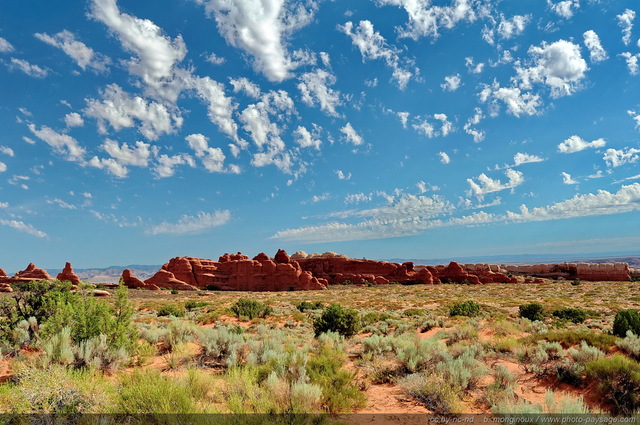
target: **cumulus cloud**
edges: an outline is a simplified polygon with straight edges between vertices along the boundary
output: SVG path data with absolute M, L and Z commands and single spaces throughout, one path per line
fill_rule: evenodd
M 191 134 L 185 138 L 190 148 L 194 150 L 196 157 L 200 159 L 205 168 L 210 172 L 224 172 L 225 168 L 224 164 L 225 156 L 220 148 L 214 148 L 209 146 L 207 137 L 199 133 L 197 134 Z
M 90 8 L 90 16 L 106 25 L 117 36 L 124 48 L 136 56 L 129 59 L 127 63 L 129 72 L 141 78 L 147 87 L 155 95 L 163 97 L 173 102 L 177 99 L 178 93 L 173 89 L 167 89 L 167 84 L 173 82 L 173 74 L 175 65 L 183 60 L 187 52 L 186 46 L 180 34 L 174 39 L 164 35 L 161 29 L 150 20 L 142 19 L 120 12 L 115 0 L 92 0 Z
M 195 162 L 191 156 L 186 154 L 179 154 L 171 156 L 165 155 L 167 154 L 163 154 L 158 156 L 156 165 L 154 169 L 155 173 L 158 178 L 164 178 L 173 176 L 175 173 L 175 167 L 179 165 L 188 165 L 191 167 L 195 167 Z
M 35 228 L 33 225 L 24 223 L 23 221 L 14 220 L 0 219 L 0 225 L 7 226 L 19 231 L 39 237 L 43 238 L 48 236 L 46 233 Z
M 492 86 L 485 86 L 480 95 L 480 101 L 484 103 L 491 99 L 490 105 L 494 108 L 491 114 L 493 116 L 497 115 L 498 107 L 497 102 L 500 101 L 504 103 L 507 108 L 507 112 L 517 117 L 524 115 L 532 116 L 538 114 L 538 109 L 541 105 L 540 95 L 524 92 L 520 88 L 514 87 L 500 87 L 499 83 L 495 82 Z
M 295 60 L 303 55 L 288 52 L 285 46 L 287 38 L 295 31 L 305 26 L 311 22 L 317 9 L 315 2 L 308 2 L 307 8 L 299 3 L 288 2 L 281 0 L 194 0 L 198 3 L 204 5 L 207 14 L 215 19 L 219 31 L 229 44 L 245 51 L 253 57 L 253 65 L 256 71 L 263 73 L 270 81 L 279 82 L 289 77 L 292 70 L 309 60 Z
M 528 50 L 534 64 L 529 67 L 515 66 L 520 89 L 530 90 L 535 82 L 547 85 L 551 90 L 551 95 L 555 98 L 572 94 L 578 89 L 581 81 L 586 77 L 585 73 L 589 69 L 580 52 L 580 46 L 569 41 L 560 40 L 550 44 L 544 42 L 539 46 L 531 46 Z
M 455 91 L 460 87 L 461 83 L 461 81 L 460 74 L 455 74 L 453 75 L 448 76 L 444 77 L 445 81 L 441 86 L 444 91 L 448 91 L 451 92 Z
M 228 136 L 235 141 L 239 141 L 237 136 L 238 124 L 234 121 L 233 116 L 236 106 L 231 98 L 226 96 L 224 88 L 222 84 L 207 77 L 199 77 L 188 74 L 184 74 L 184 79 L 185 87 L 189 89 L 195 90 L 199 98 L 205 102 L 208 106 L 208 116 L 211 122 L 217 125 L 220 131 Z
M 514 155 L 514 166 L 518 166 L 523 164 L 540 162 L 544 161 L 544 159 L 536 155 L 532 155 L 525 153 L 521 153 L 519 152 Z
M 549 5 L 550 9 L 563 18 L 568 19 L 572 17 L 574 13 L 574 9 L 578 9 L 580 6 L 580 0 L 563 0 L 555 3 L 551 0 L 547 0 L 547 4 Z
M 52 200 L 47 200 L 46 202 L 51 205 L 57 205 L 61 208 L 65 209 L 74 210 L 78 208 L 74 205 L 70 204 L 59 198 L 56 198 Z
M 0 146 L 0 153 L 14 158 L 15 154 L 12 148 L 5 146 Z
M 229 210 L 219 210 L 211 213 L 199 212 L 195 216 L 183 215 L 176 223 L 163 222 L 158 225 L 150 227 L 145 233 L 152 235 L 166 234 L 173 235 L 201 234 L 209 231 L 214 228 L 228 223 L 231 219 L 231 214 Z
M 138 121 L 138 131 L 148 140 L 157 140 L 161 135 L 175 133 L 181 127 L 183 120 L 178 111 L 170 111 L 168 107 L 163 104 L 132 95 L 123 91 L 121 87 L 116 84 L 110 84 L 102 93 L 102 100 L 86 99 L 87 105 L 83 112 L 87 116 L 98 119 L 98 131 L 102 134 L 107 134 L 107 123 L 116 131 L 126 128 L 133 128 Z
M 450 158 L 448 154 L 444 152 L 439 152 L 438 155 L 440 158 L 440 162 L 443 164 L 448 164 L 451 162 Z
M 640 54 L 633 54 L 629 52 L 624 52 L 619 55 L 625 58 L 627 66 L 631 75 L 636 75 L 639 73 L 639 69 L 638 60 L 640 58 Z
M 531 17 L 530 15 L 515 15 L 510 19 L 506 18 L 501 15 L 501 18 L 496 30 L 499 36 L 503 39 L 510 39 L 516 36 L 521 34 L 525 29 L 528 22 L 530 21 Z
M 0 161 L 0 173 L 5 172 L 6 172 L 7 168 L 7 165 L 4 163 Z
M 326 70 L 321 69 L 317 69 L 312 72 L 305 73 L 300 76 L 300 81 L 297 86 L 302 95 L 302 101 L 309 106 L 313 106 L 318 103 L 322 111 L 331 116 L 338 117 L 339 115 L 335 109 L 342 104 L 340 97 L 340 92 L 329 87 L 335 84 L 336 80 L 335 76 Z
M 341 170 L 336 170 L 335 172 L 339 180 L 350 180 L 352 176 L 352 174 L 350 173 L 346 174 Z
M 558 151 L 562 153 L 573 153 L 578 152 L 584 150 L 588 148 L 600 148 L 606 146 L 606 141 L 602 138 L 589 142 L 576 135 L 573 135 L 558 145 Z
M 299 145 L 304 148 L 309 147 L 313 147 L 317 150 L 319 150 L 322 142 L 317 138 L 317 134 L 312 134 L 307 128 L 302 126 L 298 126 L 294 132 L 295 142 Z
M 74 34 L 67 30 L 64 30 L 52 36 L 45 33 L 36 33 L 35 37 L 48 44 L 62 50 L 75 61 L 78 66 L 83 70 L 90 68 L 96 71 L 103 72 L 107 70 L 110 63 L 109 58 L 95 52 L 92 49 L 76 39 Z
M 585 45 L 589 51 L 591 63 L 595 63 L 600 62 L 608 59 L 608 55 L 602 46 L 599 36 L 592 30 L 587 30 L 583 35 Z
M 408 15 L 408 22 L 404 28 L 398 28 L 399 37 L 407 37 L 416 40 L 422 37 L 427 37 L 438 38 L 440 29 L 442 28 L 451 29 L 457 24 L 462 21 L 472 22 L 476 20 L 478 16 L 474 7 L 474 3 L 470 0 L 453 0 L 451 6 L 436 6 L 432 5 L 430 0 L 376 0 L 377 5 L 388 5 L 400 7 L 404 9 Z
M 372 194 L 365 194 L 361 192 L 359 193 L 346 195 L 344 200 L 345 204 L 357 204 L 365 202 L 369 202 L 373 199 Z
M 561 174 L 563 178 L 563 184 L 570 185 L 574 185 L 578 183 L 578 182 L 571 177 L 571 175 L 565 172 L 562 172 Z
M 344 134 L 344 138 L 348 143 L 352 143 L 353 145 L 358 146 L 363 144 L 363 139 L 355 130 L 352 126 L 350 122 L 346 122 L 348 123 L 340 129 L 340 132 Z
M 513 189 L 524 182 L 524 178 L 523 173 L 512 169 L 507 169 L 505 175 L 509 180 L 503 184 L 500 180 L 490 178 L 483 173 L 476 177 L 477 181 L 471 178 L 467 179 L 472 194 L 481 199 L 485 194 L 501 191 L 508 189 Z
M 473 74 L 479 74 L 483 71 L 484 67 L 485 64 L 481 62 L 482 63 L 474 63 L 474 61 L 473 57 L 466 57 L 465 60 L 465 65 L 467 68 L 468 72 L 472 73 Z
M 354 28 L 354 24 L 350 21 L 338 27 L 341 31 L 350 37 L 354 46 L 358 47 L 364 61 L 382 59 L 393 71 L 392 79 L 395 79 L 400 89 L 404 90 L 413 74 L 407 68 L 400 65 L 399 50 L 393 46 L 389 46 L 385 38 L 379 32 L 375 31 L 372 23 L 368 20 L 364 20 L 359 22 L 358 26 Z
M 632 9 L 627 9 L 621 14 L 616 16 L 618 23 L 622 30 L 623 35 L 622 40 L 625 45 L 629 45 L 631 38 L 631 34 L 636 13 Z
M 262 93 L 260 87 L 256 84 L 252 82 L 245 77 L 238 78 L 231 78 L 230 83 L 232 84 L 234 93 L 242 92 L 252 98 L 257 99 L 261 97 Z
M 215 54 L 216 53 L 212 53 L 208 55 L 207 55 L 205 59 L 208 62 L 214 65 L 221 65 L 225 63 L 226 59 Z
M 636 112 L 637 111 L 628 110 L 627 112 L 629 116 L 631 116 L 634 121 L 635 121 L 636 127 L 636 128 L 640 128 L 640 113 Z
M 73 112 L 65 115 L 64 119 L 65 123 L 68 128 L 76 127 L 80 127 L 84 125 L 84 121 L 80 114 Z
M 0 38 L 0 53 L 6 53 L 11 52 L 15 50 L 11 43 L 9 42 L 5 39 L 1 37 Z
M 77 140 L 68 135 L 59 133 L 52 129 L 46 126 L 42 126 L 39 130 L 34 124 L 28 124 L 29 130 L 38 138 L 46 143 L 53 148 L 55 152 L 64 156 L 67 161 L 72 161 L 81 162 L 83 159 L 86 152 L 84 148 L 80 146 Z
M 630 148 L 622 149 L 618 150 L 610 148 L 605 151 L 603 158 L 609 167 L 617 167 L 629 163 L 634 163 L 638 161 L 639 157 L 640 149 Z
M 475 143 L 481 142 L 485 137 L 485 132 L 479 129 L 472 127 L 480 123 L 484 116 L 480 108 L 475 108 L 474 115 L 470 117 L 467 121 L 464 126 L 464 131 L 468 134 L 472 136 Z
M 25 60 L 15 58 L 11 58 L 11 68 L 17 69 L 30 76 L 36 78 L 45 78 L 48 74 L 48 70 L 37 65 L 32 64 Z

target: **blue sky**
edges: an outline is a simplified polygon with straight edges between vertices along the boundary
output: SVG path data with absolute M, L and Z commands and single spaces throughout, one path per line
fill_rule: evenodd
M 279 0 L 103 0 L 38 2 L 26 0 L 0 4 L 0 237 L 2 248 L 0 267 L 14 271 L 32 261 L 43 267 L 60 267 L 69 260 L 77 267 L 161 263 L 178 254 L 214 258 L 225 252 L 274 253 L 279 248 L 312 252 L 336 251 L 358 258 L 432 258 L 505 254 L 637 251 L 640 235 L 640 63 L 640 20 L 633 1 L 581 0 L 548 1 L 446 0 L 291 1 Z

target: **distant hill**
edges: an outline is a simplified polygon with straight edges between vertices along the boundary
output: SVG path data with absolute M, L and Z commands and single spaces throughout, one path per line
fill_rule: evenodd
M 79 276 L 82 281 L 93 283 L 118 283 L 124 269 L 130 269 L 134 275 L 142 280 L 146 280 L 155 274 L 163 265 L 128 265 L 126 266 L 111 266 L 103 268 L 77 269 L 74 268 L 75 273 Z M 47 272 L 54 277 L 61 272 L 61 269 L 47 269 Z

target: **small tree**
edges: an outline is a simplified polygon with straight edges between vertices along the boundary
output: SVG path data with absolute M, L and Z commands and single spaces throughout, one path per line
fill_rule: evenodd
M 352 309 L 344 309 L 340 304 L 332 304 L 325 309 L 320 317 L 316 318 L 313 322 L 314 329 L 316 337 L 325 332 L 336 332 L 346 337 L 352 336 L 356 334 L 360 327 L 360 319 L 357 311 Z
M 519 311 L 520 317 L 528 319 L 532 321 L 539 320 L 544 320 L 543 306 L 539 303 L 535 302 L 519 306 Z
M 450 316 L 464 316 L 473 317 L 479 314 L 481 309 L 480 305 L 473 301 L 469 300 L 464 302 L 458 302 L 453 305 L 450 311 Z
M 640 314 L 637 310 L 630 309 L 626 310 L 622 310 L 617 313 L 614 320 L 613 327 L 613 334 L 620 337 L 624 338 L 628 330 L 640 336 Z

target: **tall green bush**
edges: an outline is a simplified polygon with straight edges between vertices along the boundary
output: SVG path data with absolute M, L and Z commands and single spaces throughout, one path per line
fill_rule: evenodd
M 635 334 L 640 336 L 640 314 L 637 310 L 630 309 L 618 311 L 615 317 L 613 325 L 613 334 L 620 337 L 624 338 L 629 330 Z
M 332 304 L 325 309 L 320 317 L 316 318 L 313 322 L 314 329 L 316 337 L 327 331 L 336 332 L 346 337 L 352 336 L 356 334 L 360 327 L 360 320 L 357 310 L 347 309 L 338 304 Z

